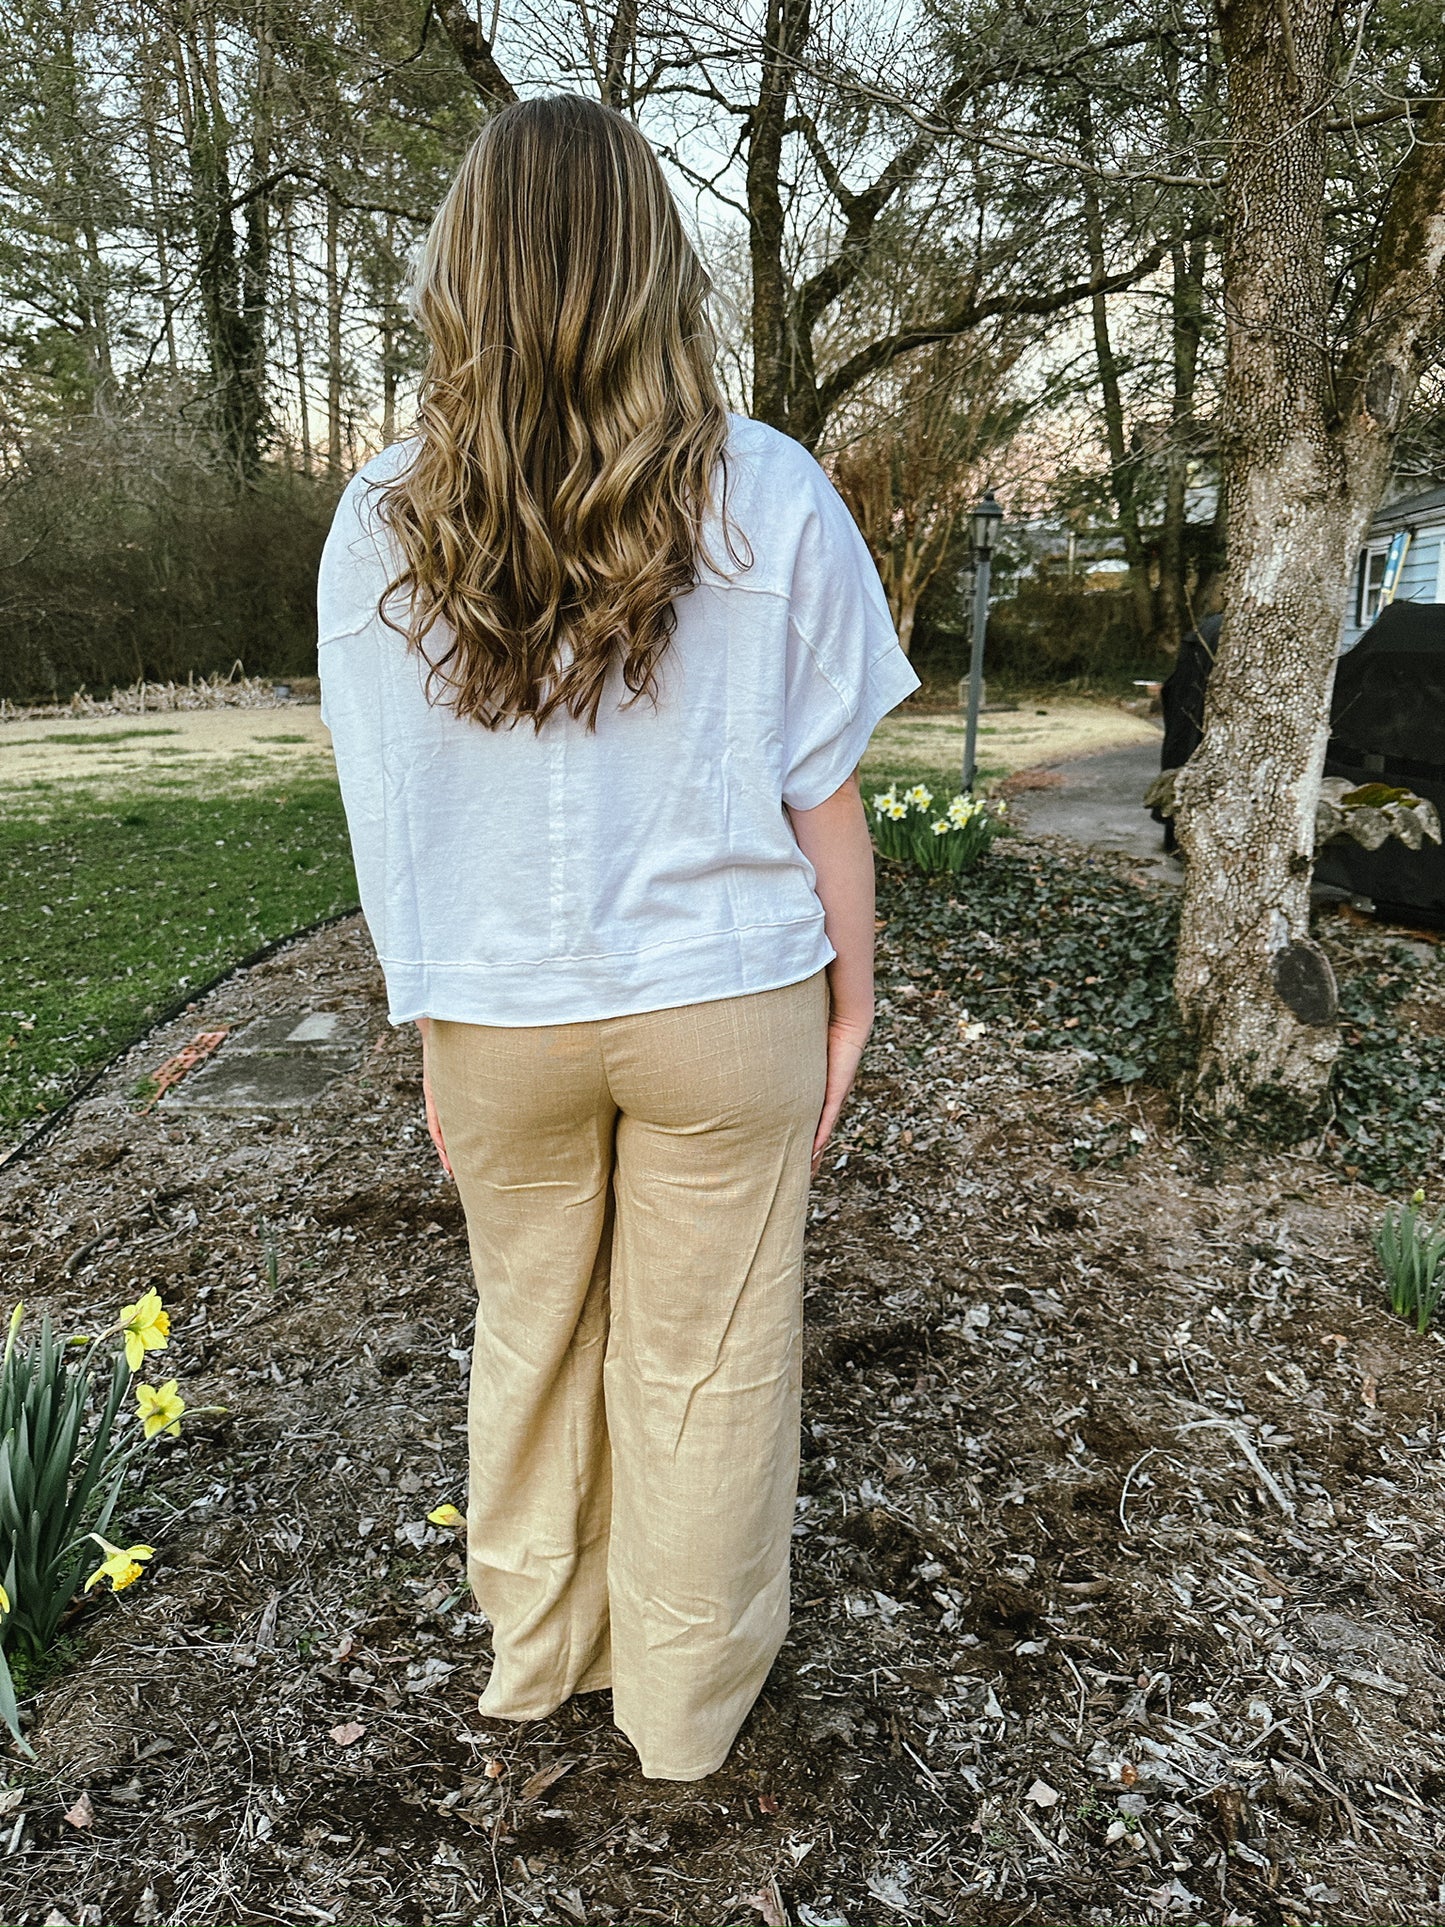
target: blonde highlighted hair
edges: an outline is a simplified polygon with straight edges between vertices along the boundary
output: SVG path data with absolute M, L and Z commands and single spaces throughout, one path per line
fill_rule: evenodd
M 389 620 L 423 656 L 456 712 L 490 727 L 527 716 L 538 726 L 561 709 L 593 726 L 614 664 L 631 696 L 656 695 L 655 670 L 675 626 L 673 599 L 694 586 L 728 428 L 706 309 L 709 281 L 686 235 L 656 157 L 636 127 L 609 107 L 566 94 L 514 104 L 491 118 L 463 161 L 428 234 L 413 281 L 415 311 L 431 350 L 419 396 L 417 450 L 402 474 L 382 488 L 380 506 L 403 565 L 382 603 L 407 615 Z

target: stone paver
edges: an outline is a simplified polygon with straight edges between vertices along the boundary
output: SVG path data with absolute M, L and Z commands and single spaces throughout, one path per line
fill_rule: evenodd
M 227 1039 L 214 1058 L 181 1082 L 163 1101 L 165 1108 L 228 1111 L 283 1111 L 304 1108 L 359 1061 L 362 1044 L 362 1023 L 359 1013 L 291 1010 L 250 1022 Z

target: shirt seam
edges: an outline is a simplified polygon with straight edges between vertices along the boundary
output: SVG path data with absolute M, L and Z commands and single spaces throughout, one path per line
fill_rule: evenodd
M 705 942 L 730 942 L 737 937 L 758 931 L 800 929 L 816 924 L 823 913 L 821 903 L 816 915 L 732 926 L 695 937 L 677 939 L 627 950 L 551 955 L 538 958 L 523 958 L 498 962 L 447 960 L 431 958 L 379 955 L 378 960 L 383 966 L 487 972 L 602 962 L 618 959 L 640 958 Z

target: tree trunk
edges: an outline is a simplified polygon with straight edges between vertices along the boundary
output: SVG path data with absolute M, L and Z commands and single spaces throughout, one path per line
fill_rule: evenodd
M 310 425 L 310 403 L 306 364 L 305 342 L 299 300 L 291 206 L 288 202 L 282 216 L 287 275 L 288 312 L 295 365 L 303 473 L 309 478 L 313 471 L 313 456 Z
M 325 271 L 327 325 L 327 392 L 328 398 L 326 462 L 328 474 L 334 479 L 340 479 L 343 463 L 342 393 L 342 295 L 339 268 L 339 210 L 336 195 L 328 190 L 326 198 Z
M 1161 647 L 1176 654 L 1184 631 L 1191 623 L 1186 575 L 1188 563 L 1184 543 L 1186 523 L 1190 428 L 1192 423 L 1203 312 L 1203 282 L 1208 246 L 1202 239 L 1189 244 L 1179 242 L 1172 250 L 1171 326 L 1173 374 L 1169 439 L 1166 453 L 1165 496 L 1159 548 L 1159 586 L 1155 631 Z
M 1154 611 L 1147 556 L 1139 525 L 1136 495 L 1137 464 L 1131 461 L 1127 443 L 1118 365 L 1109 330 L 1106 293 L 1099 291 L 1091 296 L 1091 314 L 1110 465 L 1110 486 L 1129 575 L 1134 620 L 1140 644 L 1148 642 L 1154 628 Z M 1091 281 L 1102 282 L 1106 273 L 1102 214 L 1097 189 L 1091 177 L 1085 176 L 1082 190 Z M 1092 131 L 1086 120 L 1082 134 L 1085 155 L 1092 153 Z
M 1229 80 L 1230 199 L 1224 256 L 1226 338 L 1222 454 L 1229 551 L 1225 621 L 1207 698 L 1203 741 L 1177 783 L 1177 832 L 1187 860 L 1175 993 L 1197 1060 L 1192 1092 L 1197 1109 L 1220 1116 L 1249 1111 L 1302 1120 L 1320 1099 L 1337 1049 L 1332 978 L 1307 929 L 1315 818 L 1339 632 L 1350 567 L 1383 483 L 1393 436 L 1440 318 L 1439 273 L 1445 254 L 1445 113 L 1433 106 L 1393 186 L 1379 245 L 1359 308 L 1363 318 L 1337 378 L 1330 365 L 1324 219 L 1326 114 L 1331 92 L 1332 14 L 1327 0 L 1231 0 L 1219 9 Z
M 197 253 L 196 278 L 212 380 L 211 406 L 219 437 L 242 484 L 253 482 L 259 472 L 261 431 L 265 410 L 265 308 L 269 262 L 269 211 L 264 195 L 248 199 L 245 210 L 246 242 L 238 254 L 233 207 L 231 130 L 220 80 L 213 19 L 206 17 L 204 41 L 189 21 L 185 36 L 171 38 L 179 114 L 188 149 L 192 210 Z M 268 144 L 269 53 L 258 47 L 258 85 L 252 133 L 259 153 Z
M 809 33 L 809 0 L 768 0 L 758 95 L 749 120 L 746 178 L 752 293 L 751 333 L 753 394 L 751 410 L 757 419 L 786 432 L 790 430 L 790 402 L 797 385 L 793 364 L 795 344 L 791 327 L 792 292 L 784 260 L 785 222 L 781 178 L 783 145 L 794 66 Z
M 1219 9 L 1229 78 L 1230 201 L 1224 253 L 1226 349 L 1221 455 L 1230 544 L 1225 621 L 1209 687 L 1203 741 L 1179 781 L 1178 837 L 1188 862 L 1176 978 L 1179 1007 L 1198 1055 L 1193 1094 L 1198 1108 L 1220 1114 L 1255 1108 L 1270 1095 L 1304 1114 L 1322 1091 L 1338 1046 L 1328 983 L 1303 1017 L 1281 995 L 1291 959 L 1325 977 L 1307 934 L 1314 821 L 1350 541 L 1345 465 L 1330 432 L 1324 228 L 1324 103 L 1329 83 L 1330 12 L 1322 0 L 1294 0 L 1291 43 L 1277 0 L 1234 0 Z
M 600 90 L 600 95 L 605 104 L 620 109 L 626 105 L 628 71 L 634 57 L 638 20 L 638 0 L 619 0 L 608 32 Z

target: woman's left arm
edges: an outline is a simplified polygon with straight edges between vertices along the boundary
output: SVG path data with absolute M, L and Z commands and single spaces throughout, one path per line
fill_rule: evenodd
M 429 1018 L 423 1017 L 417 1020 L 417 1027 L 421 1037 L 423 1058 L 423 1091 L 427 1128 L 444 1170 L 449 1177 L 453 1175 L 446 1149 L 441 1126 L 435 1105 L 430 1080 L 428 1060 Z
M 812 809 L 787 809 L 796 840 L 815 872 L 815 888 L 825 914 L 825 932 L 836 956 L 827 969 L 830 996 L 826 1094 L 813 1145 L 812 1164 L 815 1173 L 854 1080 L 874 1019 L 874 927 L 875 901 L 873 847 L 855 771 L 834 794 Z

